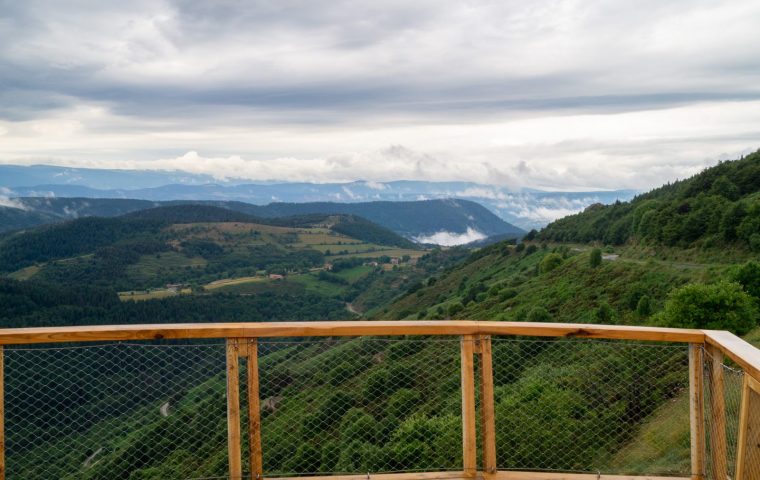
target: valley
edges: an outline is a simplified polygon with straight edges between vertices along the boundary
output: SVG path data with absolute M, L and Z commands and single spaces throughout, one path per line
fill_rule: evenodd
M 759 338 L 760 266 L 753 242 L 754 214 L 732 216 L 734 211 L 754 212 L 757 188 L 746 184 L 731 201 L 705 195 L 692 186 L 720 175 L 709 169 L 698 176 L 623 204 L 600 206 L 528 234 L 520 241 L 506 240 L 477 248 L 418 246 L 390 229 L 350 214 L 308 212 L 296 216 L 264 218 L 211 205 L 177 205 L 157 207 L 108 218 L 91 217 L 7 234 L 1 242 L 0 321 L 5 326 L 81 325 L 162 322 L 212 322 L 357 319 L 380 320 L 430 320 L 475 319 L 492 321 L 589 323 L 728 329 L 753 341 Z M 262 400 L 268 406 L 261 427 L 270 444 L 263 452 L 267 472 L 375 471 L 395 465 L 416 469 L 449 468 L 461 459 L 436 457 L 434 451 L 455 451 L 460 441 L 456 367 L 457 345 L 421 337 L 388 342 L 371 338 L 323 339 L 291 344 L 261 343 Z M 642 474 L 682 474 L 689 468 L 689 423 L 680 421 L 688 412 L 687 362 L 683 350 L 667 347 L 640 350 L 620 348 L 605 342 L 578 343 L 519 338 L 494 340 L 495 410 L 500 419 L 498 454 L 514 468 L 593 469 Z M 86 462 L 86 478 L 101 478 L 104 471 L 140 471 L 143 479 L 171 478 L 187 465 L 158 451 L 145 455 L 137 466 L 133 452 L 180 418 L 197 425 L 208 449 L 194 463 L 196 470 L 212 476 L 224 470 L 224 452 L 201 428 L 212 398 L 225 388 L 222 376 L 210 373 L 202 383 L 184 384 L 182 374 L 174 371 L 162 387 L 185 385 L 138 407 L 147 420 L 128 439 L 116 433 L 130 418 L 111 418 L 71 434 L 98 453 L 92 463 L 84 454 L 61 458 L 56 467 L 64 471 Z M 688 226 L 696 210 L 682 205 L 726 203 L 722 219 L 713 218 L 690 243 L 671 243 L 667 236 L 645 235 L 613 225 L 628 225 L 628 213 L 651 207 L 659 204 L 651 232 Z M 756 155 L 714 168 L 745 172 L 760 163 Z M 28 451 L 21 462 L 34 479 L 34 460 L 49 453 L 51 445 Z M 417 441 L 413 432 L 425 431 L 439 442 L 433 451 Z M 600 398 L 595 392 L 615 388 L 636 377 L 636 386 Z M 516 433 L 525 427 L 537 432 L 528 443 Z M 552 412 L 552 429 L 540 430 L 546 411 Z M 587 375 L 588 371 L 604 372 L 602 381 Z M 616 241 L 608 242 L 610 229 L 620 233 Z M 171 397 L 168 417 L 160 412 Z M 219 359 L 203 357 L 200 366 Z M 564 448 L 564 457 L 549 454 Z M 180 448 L 172 454 L 185 459 Z

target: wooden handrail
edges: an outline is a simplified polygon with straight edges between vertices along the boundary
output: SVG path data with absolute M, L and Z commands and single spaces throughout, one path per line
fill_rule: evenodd
M 760 381 L 760 350 L 749 343 L 730 332 L 724 331 L 704 330 L 705 338 L 706 343 L 717 348 L 749 374 L 756 379 Z
M 705 335 L 701 330 L 668 328 L 583 324 L 482 321 L 326 321 L 302 322 L 223 323 L 99 326 L 24 328 L 0 329 L 0 345 L 48 343 L 169 339 L 248 338 L 283 337 L 365 336 L 444 335 L 449 336 L 472 335 L 483 335 L 561 337 L 695 343 L 704 343 Z

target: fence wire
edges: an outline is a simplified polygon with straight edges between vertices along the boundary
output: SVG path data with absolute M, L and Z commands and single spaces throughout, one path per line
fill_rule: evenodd
M 462 470 L 462 434 L 460 370 L 460 342 L 458 338 L 439 339 L 425 338 L 364 338 L 296 342 L 273 340 L 259 343 L 263 459 L 265 476 L 337 473 L 354 474 L 407 471 Z
M 225 376 L 225 352 L 223 344 L 187 345 L 161 345 L 142 343 L 45 348 L 5 348 L 5 390 L 7 478 L 13 480 L 89 479 L 170 479 L 223 477 L 227 472 Z
M 191 344 L 145 342 L 60 348 L 5 348 L 7 460 L 8 479 L 158 480 L 228 478 L 225 346 L 222 342 Z M 264 477 L 462 470 L 461 346 L 459 337 L 365 337 L 333 339 L 262 339 L 258 340 L 261 434 Z M 559 340 L 497 337 L 492 339 L 498 469 L 689 476 L 689 443 L 688 350 L 686 345 L 641 344 L 619 341 Z M 249 478 L 248 466 L 246 362 L 241 360 L 240 384 L 244 477 Z M 478 462 L 482 466 L 480 362 L 475 360 L 478 443 Z M 738 400 L 726 393 L 727 409 L 738 408 Z
M 559 340 L 538 340 L 507 338 L 492 338 L 494 371 L 497 465 L 500 470 L 525 470 L 655 475 L 690 474 L 689 449 L 688 347 L 684 345 L 641 344 L 619 341 Z
M 707 478 L 711 480 L 724 480 L 728 478 L 736 478 L 736 458 L 744 372 L 735 366 L 731 366 L 721 362 L 717 367 L 722 371 L 723 383 L 723 388 L 713 384 L 712 376 L 713 362 L 718 361 L 705 352 L 705 376 L 704 380 L 705 390 L 705 422 L 706 442 Z M 722 395 L 725 419 L 725 429 L 722 433 L 718 431 L 720 424 L 714 420 L 718 414 L 715 408 L 716 401 L 712 396 Z M 725 441 L 725 447 L 721 447 L 722 443 L 714 440 L 717 435 L 722 435 Z M 715 465 L 715 459 L 723 459 L 721 464 Z M 760 472 L 758 474 L 751 478 L 760 478 Z

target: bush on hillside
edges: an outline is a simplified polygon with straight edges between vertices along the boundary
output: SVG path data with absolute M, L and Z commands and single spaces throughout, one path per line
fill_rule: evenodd
M 552 318 L 549 312 L 545 308 L 541 307 L 535 307 L 527 314 L 527 322 L 550 322 Z
M 590 265 L 594 268 L 599 266 L 602 262 L 602 253 L 601 249 L 597 248 L 595 248 L 591 250 L 590 255 Z
M 558 267 L 562 264 L 563 260 L 561 255 L 557 253 L 550 253 L 543 258 L 540 264 L 540 273 L 546 273 L 550 272 Z
M 728 330 L 740 335 L 745 334 L 756 326 L 758 312 L 753 298 L 743 290 L 739 283 L 724 281 L 713 284 L 690 284 L 675 290 L 670 294 L 663 311 L 658 314 L 655 320 L 658 324 L 671 327 Z
M 737 269 L 732 278 L 743 287 L 745 291 L 757 300 L 760 300 L 760 263 L 753 261 L 749 261 Z
M 648 295 L 644 295 L 640 297 L 636 306 L 636 312 L 639 317 L 645 317 L 651 314 L 651 301 Z

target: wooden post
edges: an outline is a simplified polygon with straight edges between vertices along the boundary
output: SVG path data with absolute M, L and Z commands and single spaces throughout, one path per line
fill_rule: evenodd
M 248 339 L 247 370 L 248 419 L 249 419 L 248 429 L 250 456 L 250 475 L 252 479 L 259 479 L 263 477 L 263 467 L 261 437 L 260 402 L 258 357 L 257 338 Z
M 479 351 L 481 370 L 480 388 L 481 394 L 481 418 L 482 422 L 481 429 L 482 434 L 483 466 L 485 473 L 490 474 L 496 473 L 497 468 L 496 455 L 495 423 L 494 400 L 494 387 L 492 353 L 491 336 L 481 335 L 479 338 Z
M 241 449 L 240 414 L 239 375 L 239 355 L 240 351 L 238 339 L 228 338 L 226 343 L 227 383 L 227 414 L 228 436 L 229 474 L 231 480 L 238 480 L 242 479 Z
M 742 397 L 737 449 L 736 480 L 755 480 L 760 472 L 760 383 L 745 372 Z
M 5 416 L 4 405 L 4 350 L 2 345 L 0 345 L 0 480 L 5 480 L 5 475 L 6 471 L 5 464 L 5 428 L 4 420 Z
M 712 478 L 716 480 L 728 480 L 728 473 L 726 421 L 723 357 L 722 352 L 709 344 L 706 349 L 711 361 L 709 390 L 710 394 L 711 418 L 710 445 L 710 455 L 712 470 Z
M 703 390 L 703 344 L 690 343 L 689 348 L 690 396 L 690 420 L 691 442 L 691 478 L 694 480 L 703 480 L 705 475 L 705 463 L 704 458 L 705 448 Z
M 462 423 L 463 445 L 463 469 L 465 477 L 475 477 L 477 472 L 477 453 L 475 393 L 474 364 L 474 344 L 476 339 L 475 335 L 463 335 L 461 339 L 461 379 L 462 401 Z

